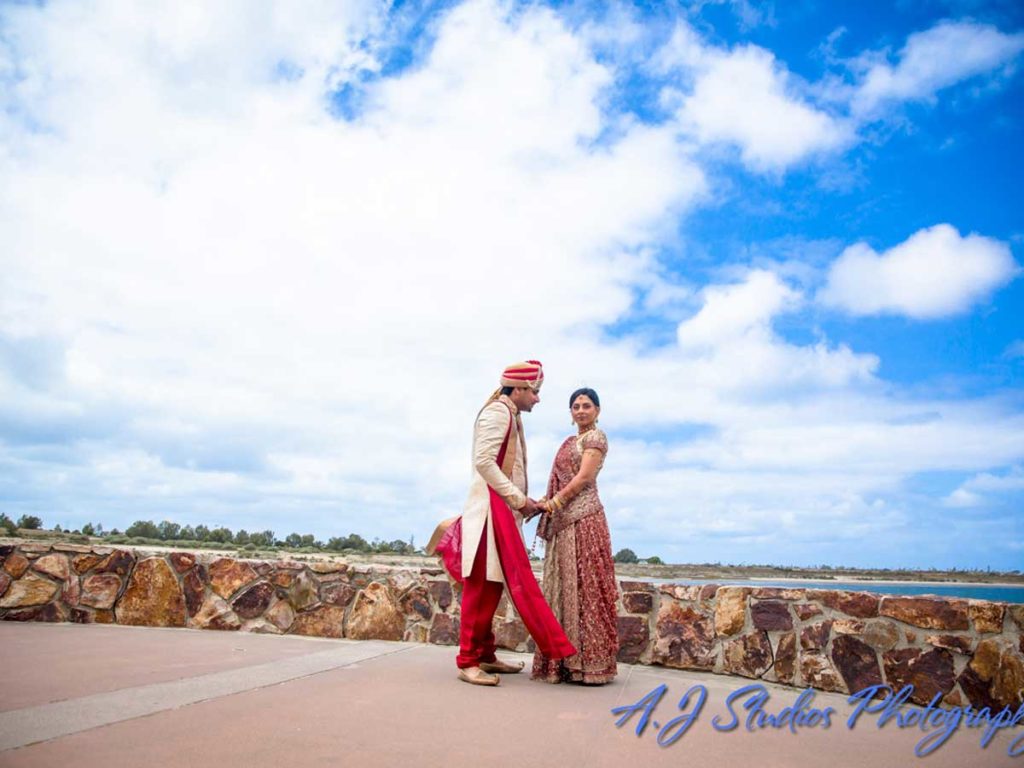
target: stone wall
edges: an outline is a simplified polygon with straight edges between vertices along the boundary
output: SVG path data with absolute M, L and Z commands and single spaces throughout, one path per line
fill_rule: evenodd
M 619 619 L 620 661 L 700 670 L 847 693 L 875 684 L 914 685 L 914 700 L 924 705 L 940 692 L 946 705 L 1017 706 L 1024 698 L 1024 605 L 933 597 L 901 597 L 831 590 L 665 585 L 626 581 L 620 583 Z M 249 561 L 204 554 L 100 548 L 70 544 L 24 543 L 0 546 L 0 618 L 9 621 L 63 621 L 173 627 L 457 644 L 459 628 L 459 594 L 440 569 L 350 565 L 339 561 Z M 510 650 L 533 650 L 526 630 L 503 601 L 494 623 L 498 644 Z

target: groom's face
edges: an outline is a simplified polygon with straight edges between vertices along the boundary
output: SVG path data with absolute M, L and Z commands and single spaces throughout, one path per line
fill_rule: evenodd
M 516 387 L 511 393 L 510 398 L 520 411 L 526 412 L 530 412 L 535 404 L 539 403 L 540 399 L 539 393 L 528 387 Z

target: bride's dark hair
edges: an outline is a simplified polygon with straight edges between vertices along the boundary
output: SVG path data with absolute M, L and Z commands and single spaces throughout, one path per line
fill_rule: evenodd
M 576 399 L 581 395 L 585 395 L 593 402 L 595 406 L 600 407 L 600 400 L 595 390 L 591 388 L 584 387 L 576 390 L 572 393 L 569 399 L 569 407 L 571 408 Z

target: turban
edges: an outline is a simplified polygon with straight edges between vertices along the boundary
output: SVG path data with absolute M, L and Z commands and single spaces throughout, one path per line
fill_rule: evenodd
M 500 381 L 502 388 L 507 386 L 514 387 L 528 386 L 534 390 L 539 389 L 544 379 L 542 364 L 536 360 L 529 360 L 508 366 L 503 372 Z

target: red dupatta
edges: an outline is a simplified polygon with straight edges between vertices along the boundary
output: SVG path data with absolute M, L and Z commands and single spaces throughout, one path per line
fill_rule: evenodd
M 505 500 L 488 485 L 492 524 L 500 564 L 510 598 L 530 634 L 543 654 L 552 659 L 562 659 L 576 654 L 577 650 L 568 639 L 545 599 L 533 574 L 521 535 L 512 513 Z M 452 524 L 439 541 L 435 551 L 441 556 L 443 565 L 453 579 L 460 583 L 465 580 L 461 571 L 462 553 L 461 517 Z M 509 426 L 496 461 L 499 467 L 504 460 L 511 431 L 511 412 Z M 482 535 L 487 536 L 486 526 Z

